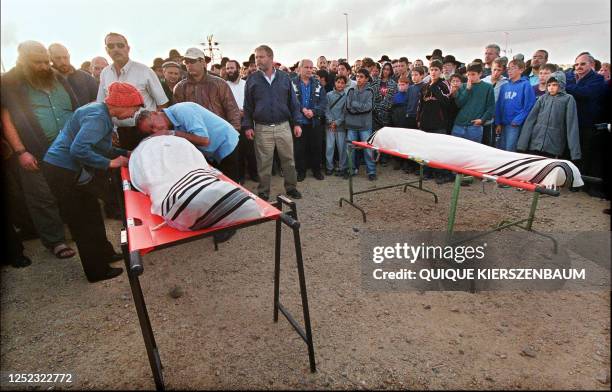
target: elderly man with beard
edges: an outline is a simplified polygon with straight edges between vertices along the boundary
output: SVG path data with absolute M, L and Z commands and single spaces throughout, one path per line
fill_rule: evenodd
M 23 196 L 33 222 L 43 244 L 58 258 L 69 258 L 75 256 L 75 251 L 66 245 L 63 223 L 59 213 L 58 206 L 40 169 L 40 163 L 51 144 L 56 138 L 64 125 L 78 105 L 77 100 L 68 82 L 50 67 L 47 49 L 37 41 L 25 41 L 18 46 L 18 59 L 15 67 L 2 76 L 2 105 L 1 116 L 4 135 L 18 159 L 19 174 L 23 190 Z
M 194 102 L 211 111 L 231 124 L 236 130 L 240 130 L 240 112 L 230 89 L 225 81 L 219 77 L 207 73 L 206 66 L 205 55 L 199 48 L 188 48 L 184 56 L 184 62 L 187 68 L 188 75 L 187 79 L 181 80 L 176 86 L 174 90 L 174 99 L 175 103 L 186 102 Z
M 70 62 L 70 55 L 66 47 L 58 43 L 54 43 L 49 46 L 48 50 L 52 65 L 54 69 L 67 79 L 77 98 L 79 107 L 96 100 L 98 88 L 94 77 L 83 71 L 75 69 Z
M 243 185 L 245 178 L 245 166 L 252 181 L 259 182 L 259 177 L 257 173 L 257 166 L 253 141 L 248 139 L 241 131 L 239 139 L 238 152 L 238 172 L 239 182 Z M 231 90 L 237 105 L 240 111 L 241 121 L 243 116 L 244 96 L 246 81 L 240 78 L 240 67 L 238 61 L 234 60 L 229 60 L 225 66 L 226 81 Z

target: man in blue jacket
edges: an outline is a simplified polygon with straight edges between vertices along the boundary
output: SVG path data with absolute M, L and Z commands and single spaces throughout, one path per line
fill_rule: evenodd
M 602 142 L 603 133 L 596 131 L 594 125 L 599 121 L 602 114 L 602 103 L 606 89 L 606 85 L 603 77 L 594 71 L 594 58 L 588 53 L 581 53 L 575 60 L 574 69 L 567 72 L 566 77 L 567 81 L 566 91 L 574 97 L 577 106 L 580 141 L 582 156 L 581 174 L 601 178 L 603 174 L 603 158 L 605 153 L 601 147 L 606 143 Z M 604 197 L 601 185 L 586 182 L 585 190 L 590 196 Z
M 324 124 L 322 120 L 324 118 L 327 105 L 326 93 L 324 89 L 316 78 L 312 76 L 313 72 L 313 61 L 306 59 L 300 61 L 298 70 L 299 74 L 298 78 L 292 81 L 293 88 L 300 106 L 300 111 L 298 119 L 298 123 L 302 129 L 302 138 L 294 138 L 294 143 L 295 161 L 297 173 L 297 181 L 303 181 L 305 177 L 307 166 L 311 168 L 314 177 L 318 180 L 323 180 L 324 176 L 321 172 L 322 149 Z
M 534 105 L 536 100 L 535 95 L 527 77 L 521 75 L 525 68 L 524 61 L 516 59 L 509 62 L 507 69 L 509 81 L 501 87 L 498 101 L 496 103 L 495 117 L 496 133 L 501 136 L 496 147 L 508 151 L 516 151 L 516 147 L 522 126 L 529 113 Z
M 278 152 L 284 175 L 285 189 L 288 196 L 295 199 L 301 199 L 301 194 L 296 188 L 297 183 L 294 159 L 292 133 L 298 139 L 303 131 L 297 121 L 300 114 L 300 106 L 288 75 L 282 71 L 276 71 L 273 65 L 273 50 L 264 44 L 255 49 L 255 61 L 259 70 L 249 75 L 245 88 L 244 115 L 242 121 L 242 129 L 247 138 L 255 141 L 255 149 L 260 182 L 258 188 L 258 196 L 266 201 L 269 197 L 272 164 L 275 147 Z

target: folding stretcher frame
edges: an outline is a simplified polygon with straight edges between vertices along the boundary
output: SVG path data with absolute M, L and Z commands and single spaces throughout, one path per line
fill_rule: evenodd
M 187 232 L 182 232 L 166 226 L 154 231 L 150 230 L 164 220 L 160 217 L 150 213 L 150 199 L 145 195 L 132 188 L 127 168 L 121 168 L 121 182 L 123 190 L 123 204 L 124 228 L 121 233 L 121 245 L 128 277 L 155 385 L 158 390 L 164 390 L 164 383 L 160 356 L 151 325 L 139 279 L 144 270 L 142 259 L 144 255 L 155 250 L 166 248 L 211 236 L 217 233 L 249 227 L 270 221 L 276 221 L 275 244 L 274 293 L 273 320 L 277 323 L 279 311 L 284 315 L 294 329 L 307 344 L 310 368 L 311 372 L 316 372 L 314 349 L 309 312 L 306 284 L 301 247 L 298 216 L 295 203 L 284 196 L 278 196 L 276 202 L 268 203 L 253 195 L 254 200 L 264 209 L 264 216 L 258 219 L 235 223 L 230 226 Z M 280 292 L 281 224 L 288 226 L 293 233 L 299 283 L 303 310 L 304 328 L 301 327 L 291 314 L 280 302 Z M 250 193 L 222 174 L 220 178 L 237 186 Z M 282 212 L 283 204 L 291 209 L 287 212 Z M 215 240 L 215 250 L 217 245 Z
M 348 144 L 349 169 L 352 174 L 352 150 L 357 148 L 362 149 L 370 149 L 397 157 L 414 161 L 420 165 L 419 187 L 409 185 L 417 181 L 354 192 L 351 177 L 349 177 L 349 189 L 350 201 L 343 198 L 339 199 L 341 208 L 343 200 L 361 211 L 364 223 L 366 219 L 365 211 L 354 203 L 353 195 L 381 190 L 402 185 L 405 185 L 404 192 L 408 186 L 434 194 L 437 204 L 437 196 L 432 192 L 422 188 L 423 174 L 423 166 L 426 165 L 432 168 L 448 170 L 456 173 L 447 224 L 446 235 L 448 244 L 456 244 L 469 241 L 500 230 L 514 226 L 548 238 L 553 242 L 555 254 L 557 250 L 557 243 L 554 238 L 543 233 L 535 231 L 532 227 L 540 195 L 559 196 L 559 191 L 547 188 L 543 186 L 526 182 L 508 179 L 450 165 L 422 159 L 395 151 L 376 147 L 365 142 L 354 141 Z M 492 182 L 526 190 L 533 192 L 533 196 L 530 211 L 528 217 L 514 221 L 502 221 L 495 228 L 472 237 L 463 239 L 455 243 L 451 242 L 456 220 L 456 215 L 461 185 L 464 175 L 480 178 L 484 182 Z

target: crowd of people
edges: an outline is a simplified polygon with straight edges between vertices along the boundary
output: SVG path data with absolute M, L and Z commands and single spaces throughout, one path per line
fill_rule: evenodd
M 368 180 L 377 181 L 377 166 L 392 164 L 394 169 L 413 173 L 418 166 L 412 162 L 374 155 L 370 149 L 351 156 L 355 160 L 348 164 L 347 141 L 365 141 L 381 127 L 410 128 L 460 137 L 508 151 L 522 151 L 547 157 L 573 160 L 586 176 L 605 180 L 588 182 L 584 190 L 594 197 L 608 197 L 609 173 L 606 164 L 610 135 L 603 123 L 610 123 L 608 110 L 611 91 L 610 64 L 597 61 L 589 52 L 580 52 L 569 70 L 548 62 L 549 52 L 538 49 L 527 62 L 521 54 L 509 59 L 501 56 L 498 44 L 486 45 L 483 57 L 464 63 L 438 49 L 418 60 L 364 57 L 351 64 L 345 59 L 301 59 L 289 67 L 277 62 L 269 45 L 258 46 L 245 62 L 224 57 L 217 65 L 198 47 L 188 48 L 182 56 L 177 49 L 170 50 L 167 59 L 156 58 L 151 66 L 131 60 L 128 39 L 119 33 L 108 33 L 103 42 L 111 63 L 99 55 L 76 69 L 65 46 L 56 43 L 46 47 L 39 42 L 27 41 L 19 44 L 17 65 L 2 76 L 2 138 L 7 201 L 4 219 L 10 243 L 8 259 L 16 268 L 32 262 L 24 255 L 21 240 L 37 236 L 57 258 L 72 258 L 76 253 L 66 242 L 63 225 L 67 224 L 78 248 L 85 275 L 92 282 L 113 278 L 123 271 L 108 264 L 121 259 L 107 239 L 98 199 L 103 201 L 106 217 L 121 218 L 112 170 L 128 164 L 130 153 L 144 137 L 163 135 L 182 137 L 194 144 L 211 163 L 234 181 L 244 184 L 247 179 L 257 182 L 257 196 L 268 201 L 273 174 L 282 175 L 287 196 L 298 200 L 302 197 L 298 187 L 310 171 L 317 181 L 333 175 L 347 179 L 358 174 L 363 163 Z M 451 172 L 427 169 L 424 176 L 440 184 L 454 180 Z

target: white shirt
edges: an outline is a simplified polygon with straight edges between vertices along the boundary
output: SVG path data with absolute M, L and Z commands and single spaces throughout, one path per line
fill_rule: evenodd
M 228 80 L 226 81 L 232 92 L 236 102 L 240 110 L 243 110 L 243 106 L 245 93 L 245 89 L 246 81 L 240 78 L 239 78 L 237 82 L 232 82 Z
M 158 105 L 163 105 L 169 101 L 158 78 L 154 71 L 144 64 L 129 60 L 118 75 L 115 67 L 111 64 L 104 68 L 100 75 L 100 83 L 97 98 L 97 102 L 103 102 L 108 94 L 108 89 L 109 85 L 116 81 L 123 82 L 127 82 L 137 88 L 143 97 L 144 103 L 144 109 L 151 111 L 155 111 Z M 130 119 L 115 121 L 116 125 L 121 126 L 134 126 L 134 118 Z
M 259 72 L 262 72 L 265 78 L 268 82 L 271 85 L 274 79 L 275 79 L 276 69 L 277 68 L 273 68 L 273 71 L 271 77 L 268 77 L 266 73 L 262 71 Z

